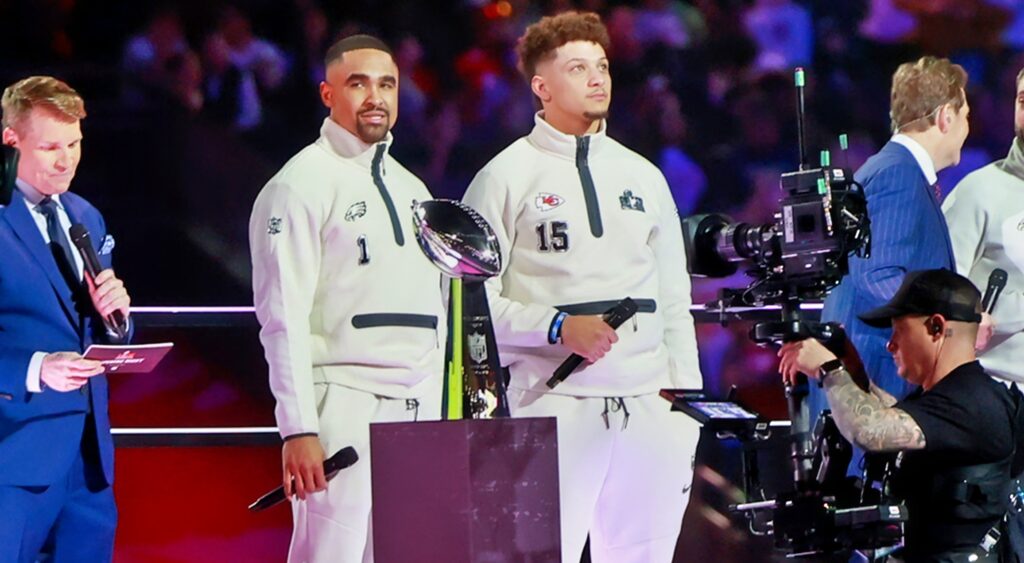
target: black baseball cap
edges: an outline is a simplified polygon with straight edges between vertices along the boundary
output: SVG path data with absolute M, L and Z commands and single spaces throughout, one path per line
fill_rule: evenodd
M 870 326 L 882 328 L 891 326 L 893 318 L 909 314 L 931 315 L 940 314 L 948 320 L 976 323 L 981 322 L 981 294 L 970 280 L 954 272 L 942 269 L 916 271 L 907 273 L 899 289 L 887 304 L 857 316 L 864 322 Z

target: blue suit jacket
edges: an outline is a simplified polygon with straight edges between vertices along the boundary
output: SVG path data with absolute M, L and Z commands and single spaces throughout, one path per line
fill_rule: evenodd
M 20 192 L 15 190 L 10 206 L 0 207 L 0 485 L 43 486 L 64 478 L 80 446 L 90 394 L 102 469 L 108 483 L 113 483 L 113 450 L 107 404 L 108 396 L 107 380 L 101 375 L 90 379 L 91 394 L 82 391 L 60 392 L 47 388 L 41 393 L 28 393 L 25 382 L 29 361 L 34 352 L 83 351 L 91 342 L 109 340 L 86 292 L 76 297 L 72 295 Z M 61 194 L 61 201 L 71 220 L 85 225 L 98 252 L 106 234 L 105 224 L 99 212 L 85 200 L 71 193 Z M 104 267 L 110 267 L 111 257 L 109 253 L 99 255 Z
M 892 332 L 890 328 L 872 328 L 858 319 L 857 315 L 885 304 L 895 293 L 907 271 L 941 268 L 956 270 L 948 229 L 938 201 L 915 159 L 906 147 L 890 141 L 858 170 L 854 177 L 865 189 L 871 226 L 871 255 L 868 259 L 851 258 L 849 273 L 826 299 L 822 316 L 824 321 L 836 321 L 843 325 L 861 357 L 867 373 L 875 384 L 901 399 L 914 387 L 900 377 L 886 346 Z M 823 392 L 812 385 L 809 399 L 810 415 L 815 417 L 828 406 Z

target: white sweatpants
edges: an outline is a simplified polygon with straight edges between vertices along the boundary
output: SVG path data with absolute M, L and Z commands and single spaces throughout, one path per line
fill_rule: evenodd
M 670 403 L 656 394 L 621 398 L 578 397 L 511 389 L 509 395 L 513 417 L 556 416 L 558 426 L 558 442 L 562 563 L 578 563 L 589 533 L 592 563 L 671 563 L 688 500 L 700 425 L 683 413 L 671 411 Z
M 351 467 L 341 470 L 324 491 L 307 496 L 305 502 L 295 498 L 292 502 L 294 527 L 288 560 L 292 563 L 371 563 L 373 559 L 371 519 L 371 469 L 369 445 L 369 424 L 373 422 L 389 422 L 438 420 L 440 416 L 440 390 L 416 401 L 383 397 L 339 385 L 318 383 L 315 387 L 320 423 L 320 439 L 328 456 L 347 446 L 355 447 L 360 460 Z

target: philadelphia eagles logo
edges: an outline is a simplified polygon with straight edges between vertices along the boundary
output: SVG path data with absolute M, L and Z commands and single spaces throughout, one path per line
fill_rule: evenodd
M 268 234 L 272 235 L 276 235 L 280 233 L 282 229 L 282 219 L 277 217 L 271 217 L 268 221 L 268 226 L 267 230 Z
M 350 206 L 344 216 L 345 220 L 351 222 L 365 215 L 367 210 L 365 201 L 361 201 Z

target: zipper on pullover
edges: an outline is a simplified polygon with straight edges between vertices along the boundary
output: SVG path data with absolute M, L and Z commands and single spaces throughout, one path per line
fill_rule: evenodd
M 438 326 L 438 318 L 433 315 L 414 314 L 402 313 L 370 313 L 354 315 L 351 320 L 353 327 L 361 329 L 365 328 L 386 327 L 404 327 L 430 329 L 436 329 Z
M 590 136 L 578 136 L 576 140 L 576 165 L 582 186 L 591 232 L 595 238 L 600 238 L 603 234 L 603 226 L 594 182 L 589 168 L 588 157 L 590 140 Z
M 616 301 L 595 301 L 561 305 L 554 306 L 557 310 L 573 315 L 601 315 L 619 302 Z M 657 302 L 653 299 L 634 299 L 638 307 L 637 313 L 654 313 L 657 309 Z M 633 331 L 638 332 L 638 315 L 633 315 L 631 319 Z
M 441 334 L 439 328 L 438 316 L 430 315 L 395 313 L 369 313 L 354 315 L 351 320 L 352 325 L 358 329 L 382 327 L 404 327 L 430 329 L 435 332 L 435 348 L 441 348 Z
M 596 301 L 557 305 L 554 307 L 560 311 L 565 312 L 571 315 L 601 315 L 620 302 L 612 299 L 604 301 Z M 656 300 L 647 298 L 635 298 L 634 300 L 638 308 L 637 313 L 654 313 L 657 309 L 657 305 Z
M 393 229 L 395 241 L 400 246 L 404 246 L 404 237 L 399 219 L 392 199 L 389 194 L 383 181 L 382 173 L 383 169 L 383 156 L 386 149 L 386 143 L 379 143 L 377 147 L 375 154 L 372 161 L 372 176 L 374 184 L 378 189 L 387 209 Z

